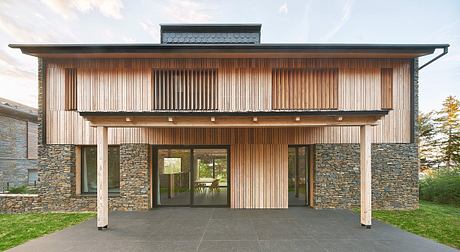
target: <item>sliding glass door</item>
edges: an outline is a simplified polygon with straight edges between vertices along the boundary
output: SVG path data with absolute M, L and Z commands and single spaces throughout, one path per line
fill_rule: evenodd
M 288 200 L 289 206 L 304 206 L 309 205 L 309 169 L 308 146 L 290 146 L 288 149 Z
M 228 196 L 229 192 L 228 187 L 229 170 L 228 147 L 180 147 L 159 147 L 154 149 L 154 159 L 156 164 L 155 168 L 154 187 L 155 206 L 224 206 L 228 205 Z
M 191 183 L 190 184 L 191 172 L 191 149 L 158 149 L 158 172 L 159 176 L 157 185 L 159 186 L 159 195 L 157 203 L 160 205 L 174 205 L 178 206 L 183 205 L 188 205 L 190 201 Z

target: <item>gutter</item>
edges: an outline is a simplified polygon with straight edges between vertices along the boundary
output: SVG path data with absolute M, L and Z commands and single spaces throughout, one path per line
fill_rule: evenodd
M 443 52 L 439 55 L 429 61 L 418 68 L 418 70 L 420 70 L 437 60 L 442 57 L 448 53 L 448 49 L 449 45 L 442 47 L 443 48 Z
M 21 120 L 29 121 L 31 122 L 38 123 L 38 115 L 36 114 L 31 113 L 19 110 L 16 109 L 6 105 L 0 104 L 0 114 L 2 114 L 11 117 Z

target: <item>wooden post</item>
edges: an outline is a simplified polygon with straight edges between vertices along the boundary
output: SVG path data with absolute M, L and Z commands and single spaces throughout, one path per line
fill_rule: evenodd
M 100 231 L 104 228 L 107 228 L 108 224 L 108 134 L 107 127 L 99 126 L 97 128 L 97 226 Z
M 372 224 L 372 211 L 371 202 L 372 198 L 371 185 L 371 140 L 372 130 L 370 125 L 364 125 L 360 127 L 360 208 L 361 210 L 360 215 L 361 225 L 370 228 Z

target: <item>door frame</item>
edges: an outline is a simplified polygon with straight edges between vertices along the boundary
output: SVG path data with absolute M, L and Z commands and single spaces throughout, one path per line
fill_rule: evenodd
M 152 145 L 152 171 L 151 178 L 153 190 L 152 191 L 152 208 L 165 207 L 215 207 L 213 208 L 223 207 L 225 208 L 230 207 L 231 178 L 230 145 Z M 194 205 L 194 187 L 193 183 L 189 182 L 191 186 L 190 199 L 190 203 L 182 205 L 158 205 L 158 197 L 159 195 L 157 183 L 159 183 L 158 150 L 162 149 L 175 149 L 190 150 L 190 154 L 191 174 L 190 179 L 193 179 L 195 174 L 194 153 L 194 149 L 226 149 L 227 153 L 227 201 L 225 205 Z
M 313 179 L 311 178 L 311 174 L 312 168 L 313 170 L 311 159 L 312 161 L 311 150 L 313 147 L 313 145 L 303 144 L 292 144 L 288 145 L 288 151 L 290 147 L 291 148 L 295 148 L 295 163 L 297 168 L 299 165 L 298 152 L 299 154 L 299 148 L 304 147 L 305 147 L 306 160 L 305 161 L 307 165 L 308 168 L 305 172 L 306 177 L 306 181 L 309 183 L 305 185 L 305 191 L 306 201 L 304 205 L 289 205 L 289 198 L 288 201 L 288 207 L 310 207 L 312 206 L 311 201 L 311 197 L 312 195 L 310 191 L 311 189 L 311 183 L 313 183 Z M 289 172 L 289 168 L 288 166 L 288 170 Z M 289 180 L 289 175 L 288 178 Z

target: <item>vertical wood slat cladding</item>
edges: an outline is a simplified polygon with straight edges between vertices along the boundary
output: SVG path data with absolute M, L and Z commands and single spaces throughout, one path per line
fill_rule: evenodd
M 288 208 L 288 145 L 284 144 L 236 144 L 231 146 L 231 204 L 231 208 Z
M 382 68 L 381 71 L 381 85 L 382 105 L 382 109 L 392 109 L 393 107 L 393 69 L 391 68 Z
M 64 102 L 65 110 L 69 110 L 68 111 L 77 109 L 77 69 L 73 68 L 65 68 L 65 73 L 64 80 L 65 78 L 64 89 L 65 97 Z
M 153 109 L 158 110 L 217 110 L 217 96 L 218 92 L 217 81 L 217 73 L 216 69 L 155 69 L 152 71 L 153 93 Z
M 271 83 L 270 68 L 252 68 L 254 67 L 242 68 L 239 67 L 235 68 L 224 65 L 225 66 L 219 69 L 219 78 L 218 82 L 219 88 L 218 111 L 267 111 L 271 110 Z
M 381 91 L 380 68 L 343 68 L 345 69 L 340 69 L 338 90 L 340 99 L 338 109 L 341 110 L 381 110 Z
M 292 69 L 273 69 L 272 74 L 272 99 L 273 109 L 278 110 L 290 110 L 313 109 L 338 109 L 338 69 L 334 68 L 330 69 L 316 69 L 294 68 Z
M 78 111 L 149 111 L 153 109 L 152 69 L 195 69 L 199 68 L 218 69 L 218 111 L 262 111 L 271 110 L 272 68 L 311 68 L 315 69 L 332 68 L 339 68 L 338 110 L 381 109 L 381 68 L 393 68 L 393 109 L 381 120 L 379 125 L 373 128 L 373 143 L 404 143 L 410 141 L 410 67 L 410 60 L 354 59 L 190 59 L 173 60 L 147 59 L 117 59 L 93 60 L 75 59 L 71 60 L 57 59 L 48 59 L 47 64 L 46 90 L 47 128 L 46 142 L 54 144 L 95 144 L 95 132 L 76 111 L 65 111 L 65 68 L 77 68 L 78 94 L 77 101 Z M 300 137 L 295 142 L 300 144 L 317 143 L 359 143 L 359 134 L 356 127 L 327 127 L 321 128 L 291 129 L 295 137 Z M 128 129 L 109 129 L 109 143 L 149 143 L 154 144 L 161 129 L 132 128 Z M 253 92 L 246 95 L 246 87 Z M 233 81 L 241 80 L 239 84 Z M 188 134 L 195 134 L 192 130 Z M 167 138 L 160 138 L 168 142 Z

